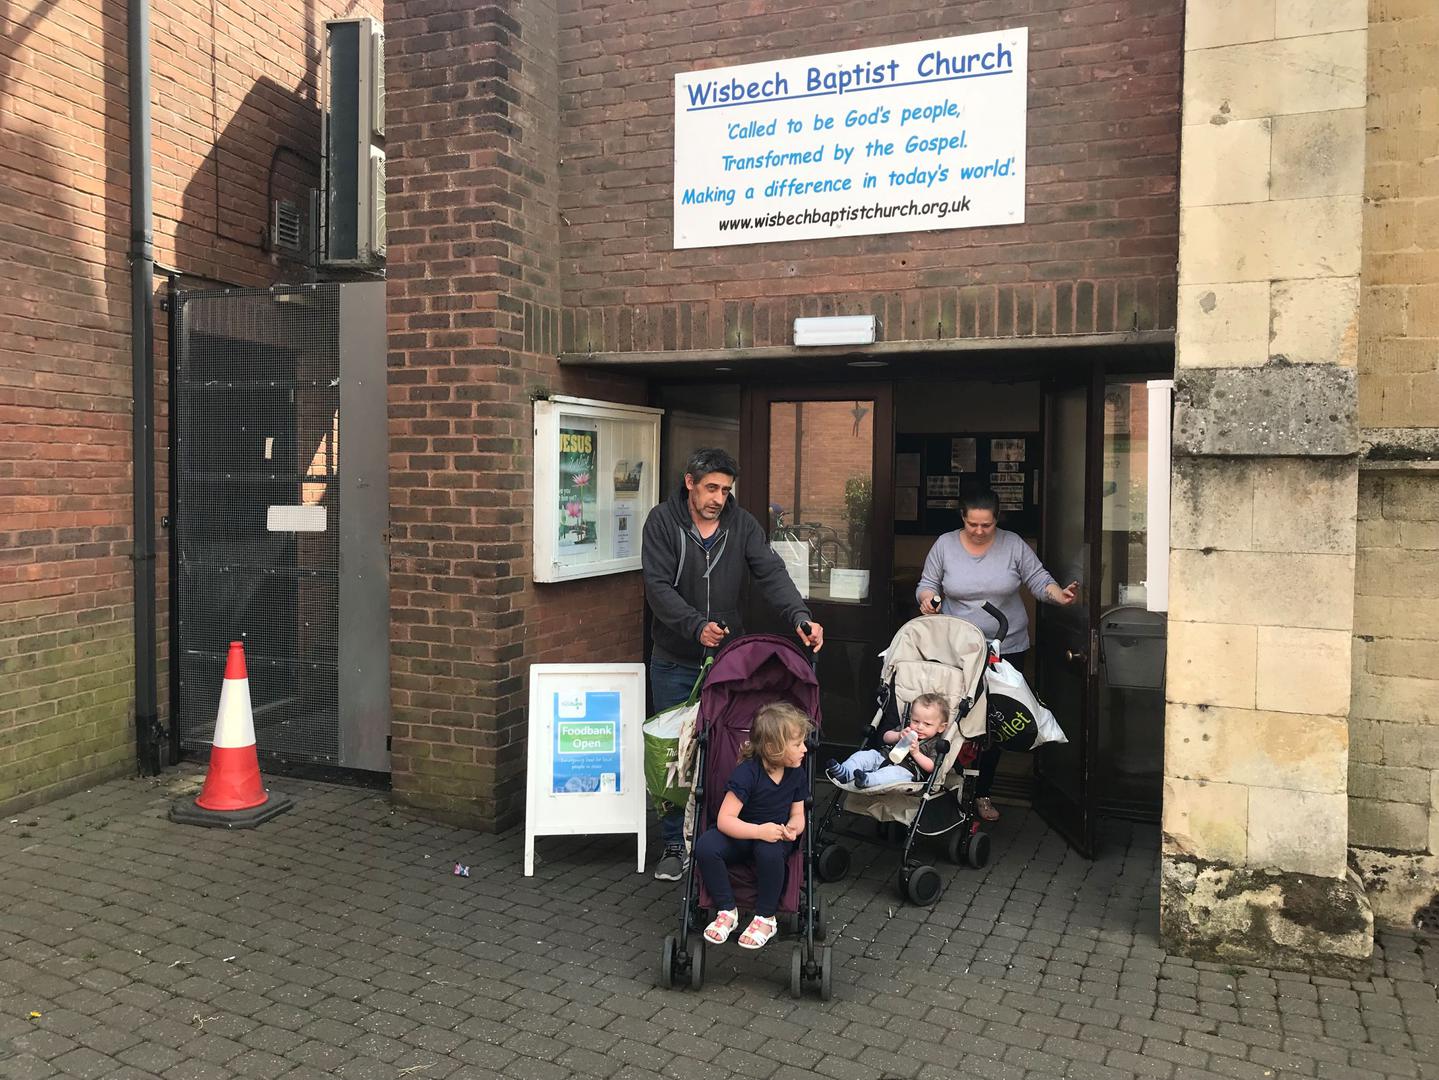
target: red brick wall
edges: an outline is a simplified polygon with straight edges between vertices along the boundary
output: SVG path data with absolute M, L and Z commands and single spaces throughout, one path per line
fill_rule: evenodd
M 472 5 L 458 0 L 393 0 L 386 5 L 391 496 L 391 553 L 393 708 L 392 777 L 396 798 L 439 816 L 493 829 L 518 819 L 524 804 L 527 673 L 531 661 L 641 660 L 642 596 L 637 573 L 557 585 L 532 585 L 532 390 L 543 389 L 623 401 L 642 401 L 640 384 L 559 377 L 559 216 L 554 171 L 558 137 L 556 12 L 546 3 Z
M 881 318 L 884 340 L 1043 335 L 1173 327 L 1177 238 L 1177 188 L 1182 0 L 987 0 L 948 4 L 911 0 L 738 4 L 730 0 L 696 0 L 682 5 L 616 0 L 610 3 L 564 3 L 560 34 L 563 117 L 560 155 L 564 290 L 563 345 L 568 350 L 659 350 L 788 344 L 792 320 L 801 315 L 872 313 Z M 673 76 L 679 72 L 1015 27 L 1030 28 L 1026 223 L 1022 225 L 674 251 L 672 247 Z
M 0 281 L 0 541 L 0 808 L 23 806 L 125 770 L 133 759 L 132 509 L 126 61 L 123 12 L 90 0 L 59 6 L 0 2 Z M 224 5 L 158 0 L 152 5 L 154 182 L 157 259 L 163 264 L 245 285 L 300 277 L 297 267 L 272 259 L 259 247 L 266 220 L 264 194 L 271 153 L 280 140 L 313 156 L 319 147 L 316 74 L 319 21 L 341 3 Z M 166 495 L 165 316 L 157 311 L 157 506 L 163 514 Z M 303 163 L 285 157 L 276 171 L 277 194 L 314 181 Z M 158 612 L 163 640 L 167 612 L 165 536 L 160 533 Z

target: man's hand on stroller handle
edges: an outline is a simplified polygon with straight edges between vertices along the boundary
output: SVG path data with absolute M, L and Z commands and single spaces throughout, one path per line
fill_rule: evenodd
M 701 644 L 707 648 L 716 648 L 722 643 L 729 632 L 727 625 L 721 621 L 710 621 L 702 628 L 699 639 Z
M 796 628 L 797 633 L 801 640 L 816 653 L 823 647 L 824 635 L 823 627 L 816 621 L 811 620 L 799 623 Z

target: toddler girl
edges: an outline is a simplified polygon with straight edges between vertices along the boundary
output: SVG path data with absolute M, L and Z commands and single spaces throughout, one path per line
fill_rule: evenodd
M 776 909 L 785 878 L 786 860 L 805 826 L 804 803 L 808 795 L 807 775 L 801 767 L 806 751 L 805 742 L 814 725 L 802 711 L 788 703 L 773 703 L 762 707 L 755 716 L 748 740 L 726 786 L 726 794 L 714 826 L 707 830 L 695 844 L 694 857 L 708 892 L 719 909 L 704 933 L 707 941 L 722 945 L 738 925 L 738 914 L 727 866 L 736 863 L 753 863 L 757 880 L 754 918 L 739 939 L 741 948 L 759 949 L 777 932 Z

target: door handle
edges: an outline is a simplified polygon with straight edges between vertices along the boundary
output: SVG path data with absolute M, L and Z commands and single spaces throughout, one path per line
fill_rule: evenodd
M 1066 660 L 1072 663 L 1083 663 L 1087 661 L 1087 654 L 1083 651 L 1078 651 L 1070 649 L 1065 649 L 1065 656 Z

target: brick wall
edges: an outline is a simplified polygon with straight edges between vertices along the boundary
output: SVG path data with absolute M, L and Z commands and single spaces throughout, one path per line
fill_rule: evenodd
M 1378 919 L 1407 926 L 1439 896 L 1439 604 L 1432 585 L 1439 577 L 1439 473 L 1432 471 L 1439 452 L 1439 162 L 1434 157 L 1439 121 L 1433 111 L 1433 72 L 1439 63 L 1439 16 L 1430 3 L 1385 1 L 1370 4 L 1365 153 L 1365 211 L 1358 353 L 1359 415 L 1370 450 L 1361 472 L 1356 579 L 1353 704 L 1350 724 L 1349 835 Z
M 738 5 L 720 0 L 685 3 L 562 4 L 560 202 L 564 217 L 562 346 L 567 350 L 656 350 L 787 344 L 795 316 L 871 312 L 881 318 L 884 340 L 1062 334 L 1173 327 L 1176 258 L 1180 43 L 1183 5 L 1177 0 L 1089 0 L 1082 2 L 1007 0 L 941 5 L 916 0 Z M 1030 27 L 1027 202 L 1025 225 L 672 251 L 673 75 L 678 72 L 1014 27 Z
M 612 380 L 559 379 L 555 357 L 559 347 L 559 215 L 554 174 L 558 140 L 556 11 L 549 3 L 470 5 L 454 0 L 394 0 L 386 5 L 389 262 L 393 783 L 397 798 L 437 815 L 489 828 L 515 821 L 523 809 L 527 664 L 547 660 L 641 660 L 642 596 L 637 573 L 547 587 L 531 583 L 532 390 L 538 388 L 624 401 L 641 401 L 641 387 Z
M 134 758 L 131 509 L 127 122 L 123 17 L 91 0 L 61 7 L 0 2 L 6 47 L 0 55 L 0 423 L 7 433 L 0 445 L 0 809 L 33 803 L 126 769 Z M 316 73 L 319 21 L 336 3 L 307 8 L 270 2 L 229 7 L 162 0 L 153 5 L 154 166 L 157 260 L 183 270 L 248 285 L 299 276 L 297 268 L 269 257 L 259 247 L 266 220 L 264 196 L 272 151 L 281 141 L 313 157 L 319 147 Z M 165 339 L 156 344 L 158 505 L 163 513 L 166 494 Z M 278 161 L 274 190 L 284 195 L 315 179 L 305 163 L 292 155 Z M 160 534 L 158 611 L 164 651 L 166 549 Z

